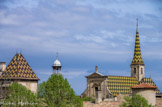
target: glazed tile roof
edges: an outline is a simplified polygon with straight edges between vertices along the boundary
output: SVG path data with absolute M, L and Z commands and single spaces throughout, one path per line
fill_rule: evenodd
M 131 87 L 137 85 L 139 83 L 136 78 L 132 77 L 120 76 L 108 76 L 108 82 L 107 80 L 108 88 L 112 94 L 113 96 L 117 96 L 119 93 L 124 94 L 130 94 L 131 90 L 130 86 Z
M 133 89 L 140 89 L 138 88 L 145 89 L 156 89 L 158 87 L 154 86 L 153 86 L 149 84 L 143 82 L 139 84 L 131 87 Z
M 134 65 L 135 64 L 139 64 L 144 65 L 144 63 L 142 59 L 141 51 L 140 46 L 140 42 L 138 28 L 138 22 L 137 20 L 137 24 L 136 37 L 135 43 L 134 56 L 131 64 Z
M 108 76 L 108 78 L 107 82 L 109 91 L 111 92 L 113 96 L 116 96 L 121 93 L 122 94 L 130 94 L 131 90 L 131 87 L 135 86 L 143 82 L 147 84 L 149 84 L 153 86 L 157 86 L 156 85 L 151 78 L 143 78 L 139 83 L 138 81 L 135 77 L 119 76 Z M 156 93 L 160 93 L 160 92 L 157 87 L 156 92 Z
M 140 82 L 140 83 L 145 82 L 143 83 L 149 84 L 153 86 L 157 86 L 156 85 L 152 79 L 150 78 L 143 78 Z M 157 87 L 156 92 L 157 94 L 161 92 L 160 91 Z
M 23 54 L 16 54 L 11 61 L 5 70 L 3 71 L 1 77 L 0 75 L 0 79 L 26 79 L 35 80 L 39 80 L 39 79 L 33 71 L 25 59 L 22 55 Z

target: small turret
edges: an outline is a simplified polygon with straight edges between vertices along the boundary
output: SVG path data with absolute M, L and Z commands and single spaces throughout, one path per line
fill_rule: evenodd
M 61 63 L 58 59 L 58 52 L 56 58 L 56 59 L 53 64 L 52 69 L 53 67 L 53 73 L 56 74 L 60 74 L 61 68 L 62 67 Z

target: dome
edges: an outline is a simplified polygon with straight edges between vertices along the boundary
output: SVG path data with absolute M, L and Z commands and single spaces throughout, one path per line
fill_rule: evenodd
M 53 64 L 53 66 L 61 66 L 61 62 L 57 59 L 56 59 Z

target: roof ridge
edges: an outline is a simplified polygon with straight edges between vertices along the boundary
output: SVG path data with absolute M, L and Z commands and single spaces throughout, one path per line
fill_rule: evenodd
M 111 75 L 105 75 L 108 76 L 120 77 L 127 77 L 132 78 L 136 78 L 136 77 L 124 76 L 119 76 Z

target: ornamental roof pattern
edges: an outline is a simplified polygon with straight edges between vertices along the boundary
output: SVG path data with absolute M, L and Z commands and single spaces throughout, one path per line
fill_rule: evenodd
M 139 83 L 138 81 L 135 77 L 119 76 L 108 76 L 107 83 L 109 91 L 111 92 L 113 96 L 117 96 L 119 94 L 130 94 L 131 92 L 131 87 L 132 87 L 139 84 L 143 82 L 147 84 L 149 84 L 153 86 L 157 86 L 156 85 L 152 80 L 151 78 L 143 78 Z M 160 93 L 160 92 L 157 87 L 156 92 L 156 93 Z
M 130 94 L 131 90 L 130 86 L 131 87 L 137 85 L 139 83 L 136 78 L 132 77 L 120 76 L 108 76 L 107 85 L 108 83 L 108 88 L 112 94 L 113 96 L 117 96 L 119 93 L 124 94 Z
M 153 86 L 156 86 L 156 85 L 152 79 L 150 78 L 143 78 L 140 82 L 140 83 L 144 83 L 143 82 L 147 84 L 149 84 Z M 157 86 L 156 93 L 158 93 L 156 94 L 160 93 L 160 91 Z
M 39 80 L 39 79 L 29 65 L 25 59 L 22 55 L 23 54 L 16 54 L 11 61 L 5 70 L 3 71 L 1 77 L 0 75 L 0 79 L 23 79 L 27 80 L 25 79 L 32 80 Z
M 135 43 L 134 56 L 131 64 L 133 65 L 136 64 L 144 65 L 144 64 L 141 53 L 140 42 L 138 28 L 138 23 L 137 21 L 137 25 L 136 36 Z

